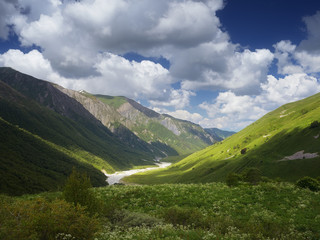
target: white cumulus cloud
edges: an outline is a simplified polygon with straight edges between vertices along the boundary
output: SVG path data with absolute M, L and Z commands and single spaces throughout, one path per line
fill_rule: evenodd
M 48 78 L 53 72 L 49 61 L 43 57 L 41 53 L 39 51 L 35 50 L 30 51 L 29 53 L 25 54 L 19 50 L 14 50 L 12 49 L 1 55 L 0 56 L 0 64 L 3 66 L 10 67 L 22 72 L 33 76 L 42 79 L 48 79 Z
M 182 109 L 188 106 L 189 106 L 191 96 L 195 96 L 195 92 L 180 89 L 176 90 L 177 89 L 171 89 L 168 91 L 166 91 L 162 93 L 164 97 L 158 100 L 150 100 L 150 102 L 152 106 L 163 107 L 173 107 L 177 109 Z
M 198 89 L 227 90 L 229 89 L 242 94 L 252 94 L 259 92 L 260 82 L 265 81 L 268 71 L 268 69 L 273 59 L 273 54 L 268 49 L 259 49 L 253 52 L 247 49 L 241 52 L 236 51 L 236 48 L 230 44 L 225 42 L 212 46 L 210 44 L 202 49 L 194 54 L 183 53 L 183 54 L 193 56 L 191 60 L 186 58 L 186 56 L 181 58 L 181 62 L 188 61 L 188 64 L 181 63 L 181 72 L 184 66 L 187 70 L 196 74 L 194 80 L 187 79 L 182 82 L 182 87 L 185 89 Z

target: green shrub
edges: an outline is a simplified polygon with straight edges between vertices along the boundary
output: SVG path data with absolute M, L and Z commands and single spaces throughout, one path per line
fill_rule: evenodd
M 255 185 L 259 182 L 260 182 L 261 178 L 261 171 L 257 168 L 250 168 L 246 169 L 242 175 L 242 177 L 244 181 L 249 183 Z
M 30 200 L 2 201 L 0 207 L 0 239 L 7 240 L 15 239 L 34 240 L 38 239 L 43 240 L 63 239 L 62 236 L 69 238 L 66 239 L 93 239 L 93 236 L 100 228 L 97 218 L 88 216 L 84 210 L 84 208 L 79 205 L 75 206 L 63 200 L 55 200 L 51 202 L 41 198 Z
M 80 205 L 82 206 L 92 215 L 96 213 L 100 213 L 101 212 L 103 207 L 103 203 L 98 199 L 96 198 L 94 194 L 90 188 L 92 187 L 89 177 L 88 178 L 86 174 L 84 174 L 77 172 L 74 168 L 71 174 L 68 178 L 65 185 L 63 192 L 63 197 L 66 201 L 74 204 L 75 206 Z
M 263 182 L 267 183 L 270 182 L 268 183 L 273 182 L 275 181 L 273 180 L 272 179 L 265 176 L 261 176 L 261 177 L 260 181 Z
M 247 148 L 243 148 L 240 152 L 242 153 L 240 154 L 245 154 L 247 152 Z
M 318 181 L 315 179 L 307 176 L 302 178 L 297 181 L 296 186 L 301 187 L 299 188 L 304 188 L 308 189 L 312 191 L 319 191 L 320 189 L 320 185 Z
M 183 208 L 175 206 L 165 210 L 163 214 L 163 219 L 164 217 L 165 221 L 174 225 L 180 225 L 189 226 L 200 227 L 204 225 L 203 220 L 203 216 L 201 212 L 197 209 L 191 208 Z
M 320 123 L 318 121 L 314 121 L 310 124 L 310 128 L 316 128 L 320 126 Z
M 232 173 L 228 174 L 226 179 L 226 183 L 229 187 L 233 186 L 237 186 L 241 180 L 241 175 L 235 173 Z
M 125 210 L 116 210 L 111 220 L 115 224 L 122 227 L 133 227 L 146 226 L 151 227 L 161 222 L 160 220 L 154 217 L 144 213 L 132 212 Z

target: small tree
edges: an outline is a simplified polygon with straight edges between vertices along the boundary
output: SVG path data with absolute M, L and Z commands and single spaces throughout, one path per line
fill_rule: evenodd
M 261 171 L 257 168 L 249 168 L 241 175 L 243 176 L 243 180 L 250 183 L 254 185 L 258 183 L 259 181 L 260 183 L 261 177 Z
M 247 152 L 247 148 L 244 148 L 241 150 L 241 154 L 245 154 Z
M 36 198 L 31 200 L 19 199 L 13 201 L 9 199 L 0 202 L 0 239 L 44 239 L 48 240 L 73 239 L 85 239 L 87 240 L 94 239 L 94 235 L 100 228 L 100 224 L 98 220 L 95 216 L 88 216 L 83 207 L 79 205 L 75 206 L 63 200 L 56 199 L 52 201 L 47 200 L 43 198 Z
M 304 188 L 308 189 L 312 191 L 319 191 L 320 189 L 320 185 L 318 181 L 315 179 L 307 176 L 302 178 L 297 181 L 296 186 L 301 187 L 299 188 Z
M 320 123 L 318 121 L 314 121 L 310 124 L 310 128 L 316 128 L 320 126 Z
M 226 182 L 226 183 L 229 187 L 236 186 L 240 183 L 238 182 L 241 181 L 241 176 L 238 174 L 234 173 L 230 173 L 227 175 Z
M 96 197 L 94 195 L 90 188 L 92 187 L 90 180 L 90 178 L 85 174 L 81 173 L 77 171 L 73 168 L 71 175 L 68 178 L 65 185 L 63 192 L 63 196 L 66 201 L 74 204 L 75 206 L 80 205 L 86 208 L 87 211 L 91 214 L 97 213 L 98 212 L 100 207 L 100 203 Z

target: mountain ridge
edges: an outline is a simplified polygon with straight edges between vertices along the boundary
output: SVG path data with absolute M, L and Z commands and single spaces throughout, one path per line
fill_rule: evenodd
M 214 128 L 205 128 L 204 130 L 208 133 L 212 135 L 213 136 L 214 136 L 220 141 L 221 141 L 230 136 L 231 136 L 237 132 L 232 131 L 220 130 L 222 129 Z
M 160 114 L 152 110 L 145 107 L 133 100 L 125 97 L 117 97 L 102 95 L 95 95 L 85 92 L 66 89 L 59 86 L 60 90 L 79 101 L 81 104 L 107 127 L 120 138 L 122 138 L 121 133 L 125 129 L 128 137 L 130 134 L 132 139 L 137 138 L 133 144 L 137 144 L 137 140 L 152 152 L 156 152 L 162 157 L 169 155 L 187 154 L 201 149 L 217 141 L 220 138 L 215 139 L 212 135 L 208 133 L 200 126 L 189 121 L 177 119 L 167 114 Z M 94 106 L 100 106 L 100 110 L 94 109 L 91 102 L 99 103 Z M 196 138 L 191 139 L 192 135 Z M 181 142 L 180 146 L 177 142 Z

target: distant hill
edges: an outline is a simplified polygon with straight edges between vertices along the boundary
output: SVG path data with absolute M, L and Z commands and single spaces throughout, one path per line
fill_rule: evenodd
M 216 128 L 205 128 L 204 130 L 211 135 L 211 136 L 219 141 L 221 141 L 230 136 L 236 133 L 236 132 L 231 131 L 227 131 Z
M 189 154 L 204 148 L 222 139 L 215 135 L 213 136 L 205 131 L 201 126 L 187 121 L 181 120 L 165 114 L 160 114 L 152 110 L 145 107 L 131 99 L 124 97 L 116 97 L 100 95 L 93 95 L 83 91 L 79 92 L 58 87 L 62 91 L 79 102 L 93 115 L 98 119 L 116 135 L 120 140 L 125 142 L 135 148 L 152 153 L 157 157 L 163 157 L 173 155 L 178 155 Z
M 177 163 L 170 166 L 169 170 L 161 170 L 151 173 L 142 174 L 130 177 L 128 180 L 142 183 L 187 182 L 200 182 L 225 181 L 227 174 L 232 172 L 239 173 L 249 167 L 256 167 L 260 169 L 263 175 L 273 178 L 281 178 L 282 180 L 295 181 L 304 176 L 316 177 L 320 175 L 320 97 L 320 93 L 302 100 L 284 105 L 277 109 L 267 114 L 241 131 L 216 144 L 194 153 Z

